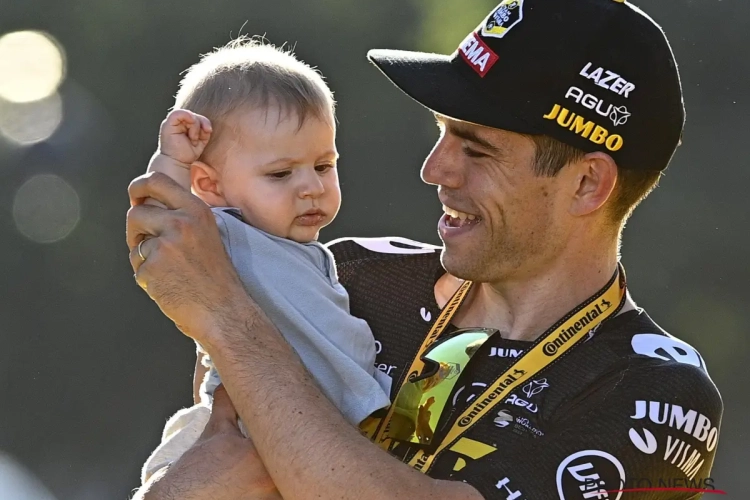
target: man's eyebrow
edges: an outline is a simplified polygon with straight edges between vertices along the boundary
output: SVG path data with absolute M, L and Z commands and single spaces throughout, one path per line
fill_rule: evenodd
M 487 140 L 479 136 L 469 127 L 464 125 L 459 122 L 451 121 L 443 121 L 443 123 L 451 134 L 467 141 L 472 142 L 495 154 L 500 154 L 501 152 L 499 148 Z

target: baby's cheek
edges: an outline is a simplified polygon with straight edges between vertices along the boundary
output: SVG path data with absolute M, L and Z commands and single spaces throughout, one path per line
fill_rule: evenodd
M 268 217 L 264 208 L 256 205 L 244 204 L 240 207 L 244 220 L 254 226 L 264 230 L 267 228 L 272 221 L 272 218 Z
M 327 179 L 325 199 L 327 204 L 331 207 L 327 207 L 329 212 L 337 213 L 340 208 L 342 200 L 342 195 L 340 186 L 336 172 L 330 177 L 332 178 Z
M 289 231 L 293 221 L 293 216 L 290 216 L 283 207 L 276 207 L 267 203 L 254 203 L 251 205 L 247 204 L 240 208 L 246 222 L 255 227 L 273 235 L 285 238 L 289 237 Z

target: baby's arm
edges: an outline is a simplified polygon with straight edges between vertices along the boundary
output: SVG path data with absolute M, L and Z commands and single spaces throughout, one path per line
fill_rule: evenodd
M 192 164 L 199 159 L 209 141 L 212 130 L 211 124 L 207 117 L 183 109 L 175 109 L 169 113 L 160 126 L 159 147 L 151 159 L 147 172 L 160 172 L 167 175 L 186 189 L 190 190 L 190 169 Z

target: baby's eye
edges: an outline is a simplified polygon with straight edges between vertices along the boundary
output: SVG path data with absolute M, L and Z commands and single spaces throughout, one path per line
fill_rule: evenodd
M 286 170 L 284 171 L 274 172 L 267 175 L 275 179 L 282 179 L 287 177 L 292 174 L 290 170 Z
M 320 164 L 322 165 L 317 165 L 315 166 L 315 170 L 320 173 L 322 173 L 326 172 L 334 167 L 332 164 Z

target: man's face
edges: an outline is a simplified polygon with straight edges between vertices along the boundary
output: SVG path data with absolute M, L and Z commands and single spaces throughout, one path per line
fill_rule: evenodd
M 566 239 L 567 201 L 562 187 L 567 176 L 548 177 L 538 176 L 534 171 L 535 145 L 529 138 L 511 132 L 438 117 L 441 136 L 423 165 L 422 178 L 426 183 L 438 186 L 438 194 L 446 212 L 439 221 L 438 230 L 444 245 L 442 264 L 448 272 L 460 278 L 483 282 L 492 282 L 531 275 L 558 254 Z

